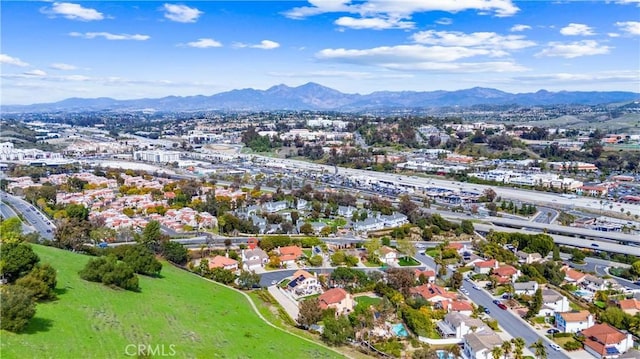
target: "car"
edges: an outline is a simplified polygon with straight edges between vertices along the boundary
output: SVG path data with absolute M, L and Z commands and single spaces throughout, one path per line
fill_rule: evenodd
M 53 231 L 51 229 L 47 229 L 46 231 L 47 233 L 51 233 Z
M 561 349 L 561 348 L 558 344 L 552 343 L 554 344 L 550 344 L 550 347 L 556 351 L 562 350 Z
M 490 314 L 490 310 L 488 308 L 484 308 L 484 313 L 489 314 Z
M 554 328 L 552 328 L 546 331 L 548 335 L 549 334 L 554 334 L 559 333 L 559 330 Z
M 502 303 L 497 304 L 498 307 L 503 310 L 507 310 L 508 309 L 506 305 Z
M 496 300 L 498 299 L 494 300 L 493 299 L 493 303 L 497 305 L 501 303 L 500 300 Z
M 475 286 L 474 284 L 473 289 L 477 290 L 481 289 L 476 285 Z
M 591 246 L 594 247 L 598 247 L 600 246 L 596 243 L 592 243 Z
M 271 285 L 274 285 L 278 282 L 276 280 L 272 280 L 271 283 Z

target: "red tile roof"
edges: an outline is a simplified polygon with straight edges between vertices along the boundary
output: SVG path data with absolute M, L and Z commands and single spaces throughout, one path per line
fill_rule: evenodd
M 589 328 L 582 330 L 581 333 L 585 338 L 585 345 L 589 346 L 600 353 L 604 350 L 604 346 L 618 344 L 626 339 L 626 335 L 620 331 L 608 324 L 597 324 Z
M 501 277 L 510 277 L 516 274 L 517 273 L 517 269 L 512 266 L 508 265 L 504 265 L 494 269 L 492 274 L 495 274 Z
M 282 247 L 278 250 L 281 256 L 290 255 L 294 255 L 296 259 L 303 256 L 303 253 L 300 247 L 294 246 L 285 246 L 287 247 Z
M 476 262 L 473 264 L 477 267 L 482 268 L 495 268 L 495 267 L 497 263 L 495 259 L 491 259 L 486 261 Z
M 236 265 L 239 263 L 235 260 L 224 256 L 215 256 L 215 257 L 209 260 L 209 267 L 210 269 L 217 268 L 224 268 L 225 266 Z
M 446 291 L 446 289 L 442 287 L 438 286 L 434 284 L 425 284 L 417 287 L 410 288 L 410 293 L 419 295 L 423 297 L 424 299 L 429 300 L 437 296 L 440 296 L 446 298 L 452 299 L 456 299 L 457 295 L 454 293 Z
M 348 293 L 344 289 L 340 288 L 333 288 L 328 290 L 319 296 L 318 299 L 321 310 L 327 309 L 329 305 L 334 304 L 340 303 L 342 301 L 347 297 Z
M 619 306 L 623 311 L 626 310 L 639 310 L 640 312 L 640 301 L 634 298 L 630 299 L 621 300 L 618 302 Z

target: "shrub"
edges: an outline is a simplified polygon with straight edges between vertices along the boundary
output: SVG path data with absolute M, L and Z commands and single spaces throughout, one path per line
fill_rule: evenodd
M 2 300 L 0 303 L 0 329 L 7 330 L 13 332 L 20 332 L 27 326 L 29 321 L 35 314 L 35 304 L 33 299 L 29 290 L 21 286 L 13 285 L 2 286 L 1 292 L 2 294 Z
M 129 265 L 123 262 L 118 262 L 114 256 L 109 256 L 107 257 L 101 257 L 94 259 L 90 259 L 85 266 L 85 268 L 79 272 L 82 279 L 94 282 L 100 282 L 106 285 L 119 287 L 128 290 L 135 291 L 139 289 L 138 279 L 133 270 Z
M 563 346 L 564 349 L 568 351 L 572 351 L 582 349 L 582 345 L 580 342 L 576 341 L 567 341 Z

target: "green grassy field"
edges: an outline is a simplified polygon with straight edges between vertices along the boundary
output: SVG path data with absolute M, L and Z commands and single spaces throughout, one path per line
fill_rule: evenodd
M 288 334 L 269 326 L 258 317 L 242 294 L 202 279 L 164 263 L 162 274 L 163 278 L 140 277 L 141 292 L 137 293 L 111 289 L 100 284 L 83 281 L 77 274 L 87 261 L 88 257 L 48 247 L 34 246 L 43 263 L 51 263 L 58 271 L 58 300 L 48 303 L 38 304 L 36 314 L 25 332 L 19 335 L 3 331 L 0 340 L 0 358 L 122 358 L 133 352 L 133 347 L 126 346 L 142 344 L 165 348 L 165 353 L 172 354 L 171 347 L 175 350 L 175 358 L 334 358 L 341 356 L 322 346 Z
M 362 296 L 358 296 L 360 297 L 356 297 L 355 299 L 358 304 L 367 305 L 376 305 L 381 302 L 381 298 L 376 297 Z

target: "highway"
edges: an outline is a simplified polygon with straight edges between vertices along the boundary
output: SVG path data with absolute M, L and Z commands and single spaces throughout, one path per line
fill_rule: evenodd
M 14 217 L 18 217 L 18 216 L 15 212 L 10 206 L 3 202 L 0 202 L 0 216 L 1 216 L 5 219 L 11 218 Z M 28 233 L 34 231 L 34 228 L 25 223 L 21 220 L 22 229 L 23 233 Z
M 546 224 L 550 224 L 556 219 L 559 214 L 558 211 L 548 208 L 541 207 L 543 208 L 538 208 L 539 212 L 538 213 L 532 220 L 533 222 Z
M 56 227 L 51 223 L 45 215 L 36 208 L 27 202 L 17 197 L 1 192 L 2 200 L 10 204 L 17 211 L 21 213 L 23 217 L 40 235 L 43 239 L 50 240 L 54 239 L 54 232 Z

